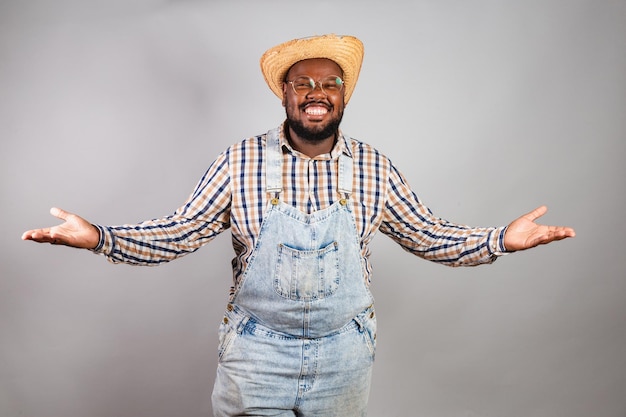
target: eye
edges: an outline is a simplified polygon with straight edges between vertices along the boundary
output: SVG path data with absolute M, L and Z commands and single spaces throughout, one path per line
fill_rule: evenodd
M 299 91 L 306 91 L 311 89 L 314 88 L 315 84 L 313 80 L 308 77 L 298 77 L 292 82 L 294 89 L 298 90 Z
M 340 77 L 336 76 L 330 76 L 321 81 L 322 85 L 322 86 L 325 91 L 333 92 L 337 92 L 341 89 L 343 85 L 343 81 Z

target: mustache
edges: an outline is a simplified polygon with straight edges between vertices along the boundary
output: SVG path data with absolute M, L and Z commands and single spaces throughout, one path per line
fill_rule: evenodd
M 298 106 L 302 110 L 311 105 L 315 105 L 320 106 L 320 105 L 327 108 L 329 110 L 333 109 L 335 107 L 331 104 L 322 100 L 310 100 Z

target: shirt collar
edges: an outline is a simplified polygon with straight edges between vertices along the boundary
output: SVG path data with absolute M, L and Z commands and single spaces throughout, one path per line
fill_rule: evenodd
M 340 128 L 338 131 L 338 139 L 335 144 L 331 150 L 330 155 L 330 159 L 336 159 L 342 153 L 352 158 L 352 153 L 348 141 L 348 137 L 344 136 L 344 135 Z M 281 149 L 288 152 L 292 154 L 296 152 L 289 143 L 287 139 L 284 130 L 287 122 L 281 124 L 279 128 L 279 137 Z

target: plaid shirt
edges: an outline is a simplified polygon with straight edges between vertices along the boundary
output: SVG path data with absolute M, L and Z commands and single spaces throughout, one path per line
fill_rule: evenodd
M 338 157 L 342 152 L 353 158 L 354 168 L 353 192 L 350 198 L 352 204 L 365 267 L 365 279 L 370 282 L 371 272 L 369 243 L 378 230 L 389 236 L 407 251 L 425 259 L 452 266 L 471 266 L 492 262 L 505 251 L 503 240 L 505 228 L 474 228 L 449 222 L 434 216 L 410 188 L 402 174 L 394 167 L 390 160 L 371 146 L 345 136 L 340 132 L 339 139 L 330 153 L 311 158 L 292 149 L 285 137 L 281 126 L 280 136 L 283 152 L 283 190 L 279 198 L 303 212 L 309 213 L 327 208 L 342 197 L 337 191 L 338 173 Z M 104 254 L 111 262 L 141 265 L 155 265 L 175 259 L 195 251 L 226 229 L 231 228 L 233 246 L 236 255 L 233 261 L 233 279 L 236 286 L 248 263 L 260 230 L 264 212 L 272 196 L 265 190 L 265 133 L 234 144 L 218 156 L 208 169 L 187 201 L 170 216 L 137 224 L 110 227 L 97 225 L 100 231 L 100 241 L 94 252 Z

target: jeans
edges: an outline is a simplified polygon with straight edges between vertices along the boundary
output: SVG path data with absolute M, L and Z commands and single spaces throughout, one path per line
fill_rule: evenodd
M 220 327 L 219 361 L 216 382 L 212 398 L 215 417 L 238 416 L 295 416 L 354 417 L 366 415 L 372 368 L 375 352 L 375 339 L 376 319 L 372 305 L 335 333 L 319 338 L 307 339 L 278 332 L 261 325 L 235 308 L 229 308 Z

